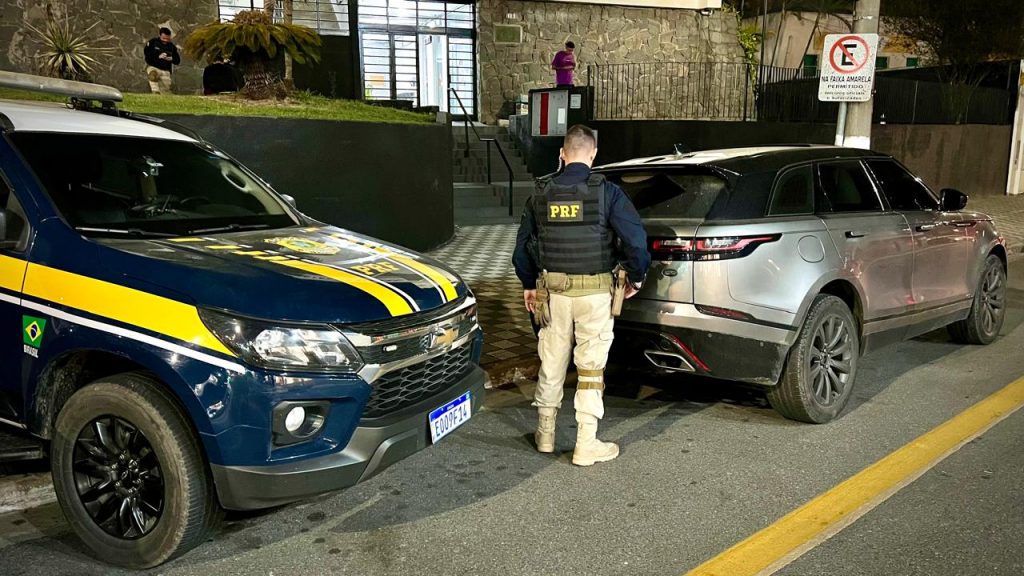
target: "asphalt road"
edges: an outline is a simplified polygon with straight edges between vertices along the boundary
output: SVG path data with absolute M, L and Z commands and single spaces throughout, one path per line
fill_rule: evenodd
M 1009 314 L 1002 339 L 987 347 L 960 347 L 940 331 L 864 358 L 852 400 L 840 420 L 817 427 L 779 418 L 758 391 L 709 380 L 652 377 L 623 372 L 611 374 L 607 413 L 600 436 L 621 443 L 622 455 L 614 461 L 583 470 L 568 463 L 574 439 L 570 392 L 560 416 L 556 456 L 535 453 L 530 438 L 535 420 L 530 383 L 491 392 L 484 410 L 453 435 L 354 488 L 259 514 L 231 516 L 211 542 L 152 572 L 166 575 L 417 574 L 444 575 L 683 574 L 1024 375 L 1024 270 L 1019 259 L 1012 272 Z M 777 572 L 786 575 L 960 575 L 1024 573 L 1024 484 L 1024 412 L 1018 412 L 971 442 L 851 525 Z M 0 515 L 0 574 L 120 574 L 92 558 L 69 531 L 54 503 L 21 512 Z

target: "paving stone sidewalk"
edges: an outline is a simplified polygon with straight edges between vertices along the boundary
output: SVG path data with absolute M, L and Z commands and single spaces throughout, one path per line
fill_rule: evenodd
M 433 251 L 430 255 L 451 265 L 470 285 L 478 299 L 480 320 L 485 333 L 485 344 L 482 362 L 488 364 L 536 354 L 536 340 L 527 314 L 522 303 L 522 288 L 514 273 L 511 260 L 518 224 L 500 224 L 459 227 L 455 239 L 443 248 Z M 1017 259 L 1024 255 L 1024 196 L 979 196 L 970 198 L 968 208 L 992 215 L 1000 232 L 1007 240 L 1011 258 Z

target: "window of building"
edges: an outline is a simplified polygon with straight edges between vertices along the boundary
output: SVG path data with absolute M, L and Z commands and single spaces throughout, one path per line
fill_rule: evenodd
M 349 35 L 349 0 L 293 0 L 293 8 L 292 23 L 309 27 L 323 35 Z M 224 21 L 232 19 L 238 12 L 246 10 L 263 10 L 266 0 L 218 0 L 219 13 L 220 19 Z M 274 20 L 281 23 L 284 19 L 284 0 L 278 0 L 274 12 Z
M 914 68 L 919 67 L 919 57 L 908 57 L 906 60 L 906 67 L 910 68 Z
M 831 162 L 819 165 L 820 193 L 817 204 L 818 212 L 852 212 L 881 211 L 881 203 L 865 170 L 859 162 Z
M 816 77 L 818 73 L 819 55 L 809 54 L 804 56 L 802 63 L 803 76 L 808 77 Z
M 889 57 L 884 56 L 876 57 L 875 65 L 877 70 L 884 70 L 889 68 Z

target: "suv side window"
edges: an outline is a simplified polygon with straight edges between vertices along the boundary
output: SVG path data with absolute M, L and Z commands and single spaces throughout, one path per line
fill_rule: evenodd
M 6 212 L 6 228 L 3 240 L 18 242 L 13 250 L 22 251 L 27 247 L 29 232 L 24 211 L 18 199 L 9 186 L 5 177 L 0 173 L 0 204 Z
M 935 210 L 939 209 L 939 203 L 923 183 L 895 161 L 887 160 L 873 160 L 866 163 L 873 174 L 888 202 L 893 210 L 908 211 Z
M 817 207 L 819 212 L 852 212 L 881 211 L 882 207 L 873 185 L 867 173 L 860 162 L 831 162 L 819 164 L 818 171 L 820 182 L 820 193 L 818 198 Z
M 812 167 L 808 165 L 788 170 L 777 180 L 772 196 L 769 212 L 770 216 L 814 214 L 814 181 Z

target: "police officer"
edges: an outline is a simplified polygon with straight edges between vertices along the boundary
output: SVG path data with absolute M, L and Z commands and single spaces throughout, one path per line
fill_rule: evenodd
M 541 363 L 534 403 L 539 414 L 535 437 L 538 452 L 553 453 L 557 410 L 561 405 L 567 366 L 571 351 L 579 374 L 574 404 L 578 428 L 573 463 L 582 467 L 614 459 L 620 453 L 617 444 L 596 440 L 598 420 L 603 417 L 603 374 L 613 336 L 612 296 L 613 280 L 612 271 L 616 264 L 614 234 L 621 238 L 621 264 L 629 275 L 624 297 L 631 297 L 640 287 L 650 262 L 645 233 L 638 213 L 620 188 L 590 171 L 597 151 L 595 134 L 588 126 L 575 125 L 567 131 L 560 154 L 565 169 L 551 177 L 538 180 L 538 193 L 528 200 L 520 224 L 512 263 L 523 286 L 525 306 L 541 323 L 538 349 Z

